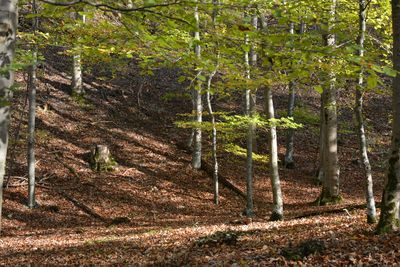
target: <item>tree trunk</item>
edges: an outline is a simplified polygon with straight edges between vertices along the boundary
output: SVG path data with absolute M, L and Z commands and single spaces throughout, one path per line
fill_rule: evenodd
M 339 193 L 339 169 L 338 160 L 337 137 L 337 109 L 336 96 L 337 92 L 336 87 L 336 76 L 334 72 L 329 72 L 328 74 L 329 84 L 325 88 L 323 95 L 324 99 L 324 105 L 323 109 L 324 115 L 324 156 L 323 160 L 324 178 L 322 191 L 318 203 L 324 205 L 330 203 L 336 203 L 341 200 Z M 336 44 L 336 37 L 332 32 L 335 21 L 336 7 L 336 0 L 331 0 L 330 16 L 326 38 L 326 45 L 333 48 Z
M 295 130 L 293 129 L 289 129 L 287 130 L 286 141 L 286 146 L 285 159 L 284 163 L 286 168 L 290 169 L 294 169 L 295 165 L 293 155 L 294 157 L 294 136 Z M 296 93 L 296 82 L 297 81 L 294 80 L 290 81 L 288 86 L 289 90 L 288 103 L 287 112 L 288 110 L 288 117 L 294 117 L 294 113 Z M 301 21 L 300 26 L 300 30 L 299 34 L 303 34 L 305 30 L 305 23 Z M 290 34 L 295 34 L 295 29 L 293 21 L 291 24 L 290 22 L 290 31 L 289 29 Z
M 29 75 L 29 81 L 30 85 L 29 92 L 29 104 L 28 127 L 28 150 L 27 154 L 28 170 L 28 182 L 29 186 L 28 193 L 28 207 L 33 209 L 36 205 L 35 196 L 35 162 L 36 164 L 35 155 L 35 130 L 36 108 L 36 92 L 37 88 L 36 83 L 37 83 L 36 78 L 36 59 L 31 68 Z M 36 50 L 35 52 L 35 59 L 36 57 Z
M 212 107 L 211 100 L 211 87 L 212 81 L 214 77 L 217 72 L 219 65 L 219 59 L 218 42 L 215 50 L 216 56 L 217 54 L 215 70 L 210 73 L 207 83 L 207 92 L 206 94 L 208 111 L 210 115 L 211 119 L 212 127 L 212 148 L 213 170 L 213 178 L 214 204 L 219 205 L 219 181 L 218 176 L 219 168 L 217 154 L 217 133 L 215 117 Z M 213 4 L 212 23 L 215 30 L 216 20 L 218 14 L 218 10 L 219 0 L 213 0 Z
M 35 157 L 35 130 L 36 108 L 36 102 L 37 80 L 37 48 L 36 45 L 33 49 L 33 56 L 34 60 L 30 68 L 29 73 L 29 94 L 28 99 L 29 103 L 28 126 L 28 149 L 27 153 L 28 173 L 28 207 L 32 209 L 36 206 L 35 193 L 35 166 L 36 162 Z M 36 16 L 33 20 L 33 30 L 35 34 L 38 26 L 38 19 Z M 32 0 L 33 14 L 37 14 L 36 0 Z
M 325 146 L 324 142 L 325 138 L 324 139 L 325 133 L 324 112 L 324 96 L 322 93 L 321 97 L 320 112 L 320 126 L 319 145 L 319 149 L 318 160 L 319 160 L 318 164 L 318 169 L 316 175 L 318 184 L 322 185 L 324 181 L 324 158 L 325 152 L 324 150 Z
M 276 126 L 272 123 L 270 127 L 268 144 L 269 142 L 269 158 L 270 176 L 272 188 L 273 196 L 273 211 L 270 220 L 274 221 L 283 219 L 283 201 L 281 188 L 279 175 L 278 162 L 278 154 L 277 135 Z M 270 121 L 275 119 L 275 114 L 272 94 L 271 89 L 267 88 L 265 92 L 266 110 L 267 116 Z
M 91 151 L 90 160 L 90 165 L 92 170 L 101 172 L 108 171 L 113 171 L 115 168 L 117 164 L 113 158 L 108 147 L 104 145 L 95 145 Z
M 286 147 L 285 158 L 284 163 L 286 168 L 290 169 L 294 169 L 294 161 L 293 157 L 294 151 L 294 129 L 289 129 L 287 130 L 286 143 Z M 287 112 L 288 112 L 287 116 L 289 117 L 293 117 L 294 116 L 295 96 L 295 83 L 294 81 L 290 81 L 288 86 L 289 90 L 288 105 Z M 290 24 L 290 29 L 289 31 L 293 36 L 294 32 L 294 24 L 292 21 Z
M 246 187 L 247 191 L 246 212 L 245 210 L 246 216 L 250 217 L 254 216 L 253 183 L 253 153 L 256 142 L 255 141 L 255 137 L 256 125 L 253 123 L 249 123 L 246 142 L 247 146 L 246 167 Z M 245 115 L 251 118 L 255 115 L 256 96 L 254 91 L 247 89 L 245 93 Z M 244 57 L 246 69 L 246 77 L 249 81 L 251 78 L 251 73 L 250 66 L 255 66 L 257 61 L 257 56 L 254 45 L 252 45 L 250 53 L 245 50 Z M 254 16 L 252 19 L 252 24 L 255 30 L 257 29 L 258 19 Z M 249 38 L 247 34 L 245 36 L 245 45 L 249 44 Z
M 367 223 L 376 223 L 376 213 L 375 202 L 373 192 L 373 182 L 372 178 L 371 167 L 368 156 L 367 149 L 367 145 L 362 110 L 363 112 L 363 93 L 364 75 L 362 67 L 359 75 L 358 86 L 356 91 L 355 116 L 356 114 L 358 136 L 360 148 L 360 156 L 363 167 L 364 173 L 366 180 L 366 192 L 367 214 Z M 359 48 L 359 56 L 362 57 L 364 56 L 364 46 L 366 27 L 366 0 L 359 0 L 359 7 L 360 8 L 359 15 L 359 38 L 358 42 Z
M 250 55 L 250 62 L 251 67 L 256 68 L 257 66 L 257 62 L 258 56 L 256 50 L 256 46 L 253 41 L 251 44 Z M 257 129 L 256 125 L 253 125 L 253 132 L 252 137 L 253 135 L 252 146 L 252 151 L 255 153 L 259 152 L 258 151 L 257 138 Z M 255 113 L 256 105 L 256 90 L 252 91 L 254 92 L 250 92 L 251 103 L 250 103 L 252 111 L 251 112 Z M 251 24 L 252 24 L 254 30 L 257 31 L 258 27 L 258 18 L 257 16 L 253 16 L 251 20 Z
M 246 167 L 246 208 L 245 212 L 246 216 L 250 217 L 254 216 L 253 197 L 253 147 L 254 131 L 255 127 L 251 122 L 248 127 L 247 134 L 246 142 L 247 146 Z M 247 89 L 245 93 L 245 112 L 246 116 L 251 117 L 253 113 L 253 102 L 254 100 L 253 95 L 250 89 Z M 251 80 L 250 71 L 250 65 L 249 52 L 245 51 L 244 55 L 244 59 L 246 68 L 246 78 Z M 248 35 L 246 33 L 245 40 L 245 44 L 249 43 Z
M 12 0 L 10 1 L 1 1 L 0 4 L 0 66 L 6 67 L 10 65 L 14 59 L 17 25 L 17 8 L 18 0 Z M 3 186 L 7 152 L 8 140 L 9 110 L 9 101 L 12 95 L 9 89 L 12 88 L 14 81 L 14 74 L 11 70 L 5 73 L 1 71 L 0 76 L 0 93 L 3 97 L 0 107 L 0 231 L 1 229 L 2 204 L 3 202 Z
M 194 147 L 192 161 L 192 167 L 195 169 L 201 169 L 202 145 L 202 131 L 200 127 L 195 128 L 194 135 Z M 200 79 L 196 77 L 196 87 L 194 91 L 194 96 L 195 110 L 196 116 L 195 120 L 198 124 L 202 122 L 202 114 L 203 110 L 202 99 L 202 83 Z M 196 41 L 200 41 L 200 37 L 199 26 L 200 28 L 199 17 L 198 7 L 196 4 L 195 9 L 194 16 L 196 23 L 196 30 L 194 33 L 194 37 Z M 201 61 L 201 48 L 198 42 L 195 45 L 195 53 L 197 60 Z
M 211 92 L 210 94 L 212 80 L 216 73 L 217 69 L 216 67 L 215 71 L 210 74 L 207 85 L 207 93 L 206 91 L 207 103 L 208 111 L 210 115 L 211 119 L 212 127 L 212 148 L 213 170 L 213 178 L 214 198 L 214 202 L 217 206 L 219 203 L 219 191 L 218 170 L 219 168 L 217 156 L 217 134 L 215 117 L 213 111 L 211 101 Z
M 80 47 L 77 47 L 75 52 L 74 50 L 72 69 L 72 80 L 71 84 L 72 94 L 74 96 L 79 96 L 84 94 L 83 84 L 82 69 L 81 56 Z M 83 24 L 85 21 L 85 16 L 81 16 L 77 11 L 75 14 L 75 19 L 78 20 L 82 20 Z
M 390 157 L 388 163 L 388 171 L 382 198 L 380 219 L 377 228 L 378 233 L 382 233 L 394 231 L 398 229 L 400 225 L 399 216 L 400 184 L 400 76 L 397 72 L 397 74 L 393 81 L 393 114 L 392 137 L 390 153 Z M 400 0 L 391 0 L 392 7 L 393 39 L 393 63 L 394 69 L 398 72 L 400 72 Z

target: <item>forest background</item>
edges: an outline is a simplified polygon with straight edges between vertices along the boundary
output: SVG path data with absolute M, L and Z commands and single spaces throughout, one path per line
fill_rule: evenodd
M 399 149 L 398 64 L 398 1 L 171 1 L 5 1 L 1 3 L 1 84 L 4 97 L 1 109 L 0 179 L 5 188 L 4 226 L 6 263 L 23 263 L 30 259 L 21 256 L 24 251 L 39 261 L 81 261 L 70 247 L 82 246 L 90 257 L 86 263 L 104 262 L 109 255 L 117 263 L 143 261 L 151 264 L 166 262 L 178 265 L 192 261 L 210 264 L 303 261 L 314 263 L 326 258 L 334 264 L 395 261 L 396 252 L 384 240 L 396 240 L 391 236 L 374 236 L 374 232 L 383 234 L 397 230 L 399 209 L 398 188 Z M 62 236 L 72 230 L 77 239 L 71 245 L 64 239 L 60 249 L 44 236 L 42 251 L 32 250 L 26 237 L 35 234 Z M 334 251 L 349 251 L 335 240 L 350 240 L 355 236 L 369 244 L 381 241 L 381 247 L 372 246 L 364 256 L 357 252 L 357 244 L 344 243 L 354 248 L 355 254 L 336 255 Z M 113 243 L 129 243 L 130 237 L 145 243 L 131 251 L 113 250 Z M 383 189 L 380 218 L 378 225 L 375 199 Z M 113 156 L 100 162 L 97 154 L 104 146 Z M 168 250 L 174 244 L 178 248 L 188 241 L 194 245 L 180 252 Z M 156 245 L 151 240 L 163 235 L 168 236 L 166 244 Z M 45 255 L 55 249 L 60 253 L 59 259 L 50 259 Z M 7 136 L 10 108 L 12 117 L 10 143 Z M 109 231 L 106 240 L 87 245 Z M 308 238 L 302 236 L 307 226 L 314 230 Z M 173 231 L 188 231 L 180 240 Z M 393 98 L 394 114 L 390 115 L 390 98 Z M 328 227 L 313 228 L 322 222 Z M 98 248 L 101 252 L 96 256 L 92 255 Z M 373 177 L 377 188 L 373 192 Z M 145 254 L 154 249 L 149 258 Z M 390 160 L 385 159 L 390 149 Z M 350 234 L 345 231 L 351 224 Z

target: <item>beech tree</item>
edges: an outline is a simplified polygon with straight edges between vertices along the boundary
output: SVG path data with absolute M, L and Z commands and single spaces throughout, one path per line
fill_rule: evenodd
M 382 197 L 381 212 L 377 230 L 380 233 L 390 232 L 398 229 L 400 224 L 399 214 L 400 210 L 400 73 L 400 0 L 391 0 L 392 14 L 393 44 L 393 66 L 396 73 L 392 86 L 393 119 L 392 126 L 391 146 L 389 156 L 388 167 L 385 184 Z
M 328 80 L 327 84 L 324 89 L 322 96 L 323 99 L 321 109 L 322 107 L 323 121 L 323 132 L 322 130 L 323 138 L 323 154 L 323 169 L 324 175 L 321 195 L 317 201 L 321 204 L 340 201 L 339 188 L 339 175 L 337 135 L 337 104 L 336 100 L 337 96 L 336 79 L 336 74 L 332 71 L 330 71 L 327 76 Z M 328 23 L 325 38 L 326 45 L 332 49 L 334 49 L 336 45 L 336 37 L 333 31 L 336 19 L 336 0 L 331 0 L 330 2 Z
M 72 58 L 73 59 L 72 66 L 72 72 L 71 89 L 72 95 L 76 96 L 80 96 L 84 93 L 83 84 L 82 62 L 81 48 L 80 45 L 78 45 L 73 49 L 73 53 Z M 80 12 L 74 12 L 73 14 L 74 20 L 75 20 L 77 24 L 84 24 L 86 20 L 86 19 L 85 15 L 80 14 Z
M 359 145 L 360 157 L 363 168 L 366 181 L 366 192 L 367 214 L 367 221 L 370 223 L 374 223 L 376 220 L 376 215 L 375 202 L 373 192 L 373 183 L 371 169 L 371 165 L 368 157 L 366 136 L 363 115 L 363 105 L 364 83 L 364 72 L 363 67 L 361 67 L 358 80 L 358 86 L 356 90 L 355 112 L 357 123 L 357 130 Z M 359 49 L 358 54 L 361 58 L 364 57 L 364 48 L 366 28 L 367 10 L 367 0 L 359 0 L 359 32 L 358 41 Z
M 246 216 L 250 217 L 254 216 L 253 205 L 253 152 L 255 136 L 255 131 L 256 125 L 251 121 L 248 126 L 247 132 L 246 143 L 247 146 L 246 151 L 246 187 L 247 191 L 246 212 Z M 254 45 L 251 45 L 252 40 L 250 40 L 248 35 L 246 32 L 245 37 L 245 45 L 253 48 L 249 50 L 245 49 L 244 54 L 244 61 L 246 69 L 246 74 L 245 72 L 246 79 L 251 80 L 251 66 L 255 65 L 257 60 L 257 56 L 254 49 Z M 246 88 L 245 95 L 245 115 L 250 118 L 254 117 L 255 113 L 256 101 L 256 89 Z M 256 30 L 257 28 L 257 17 L 253 16 L 251 20 L 252 27 Z
M 0 108 L 0 184 L 0 231 L 1 229 L 1 221 L 3 198 L 3 184 L 5 171 L 8 141 L 8 131 L 10 106 L 9 102 L 12 95 L 11 90 L 14 84 L 14 74 L 10 65 L 13 61 L 14 57 L 16 40 L 17 22 L 18 15 L 17 8 L 18 0 L 9 0 L 7 1 L 0 1 L 0 65 L 3 69 L 0 75 L 0 91 L 2 98 Z
M 33 52 L 33 60 L 32 64 L 29 68 L 29 82 L 29 104 L 28 127 L 28 151 L 27 155 L 28 169 L 28 208 L 34 208 L 36 204 L 35 195 L 35 167 L 36 163 L 35 156 L 35 131 L 36 109 L 36 103 L 37 81 L 37 55 L 38 51 L 36 43 L 34 44 L 32 54 Z M 33 31 L 35 35 L 37 30 L 39 21 L 37 17 L 34 17 L 32 22 L 33 26 Z M 36 0 L 32 0 L 32 11 L 35 16 L 37 12 Z
M 196 77 L 195 87 L 193 91 L 193 98 L 194 108 L 193 112 L 195 113 L 195 121 L 200 124 L 202 121 L 203 104 L 202 103 L 202 82 L 200 78 Z M 193 135 L 194 141 L 193 148 L 192 167 L 195 169 L 201 169 L 202 151 L 202 132 L 201 128 L 195 128 L 194 131 L 194 137 Z M 198 7 L 196 4 L 195 8 L 194 15 L 196 26 L 195 24 L 196 29 L 194 33 L 195 47 L 195 56 L 200 63 L 201 59 L 200 32 L 200 21 Z M 201 68 L 197 70 L 199 77 L 202 72 Z

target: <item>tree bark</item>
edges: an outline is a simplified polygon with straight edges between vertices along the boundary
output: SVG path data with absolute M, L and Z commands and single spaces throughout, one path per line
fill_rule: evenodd
M 214 77 L 217 72 L 219 65 L 219 59 L 218 42 L 215 51 L 217 56 L 215 69 L 210 74 L 207 83 L 207 90 L 206 94 L 208 111 L 211 118 L 212 128 L 212 133 L 211 137 L 212 147 L 213 171 L 213 182 L 214 200 L 214 204 L 219 205 L 219 168 L 217 154 L 217 133 L 215 116 L 212 108 L 211 97 L 211 87 L 212 81 Z M 219 3 L 218 0 L 213 0 L 213 6 L 212 21 L 214 29 L 216 25 L 216 20 L 218 13 L 218 7 Z
M 0 108 L 0 231 L 1 229 L 2 204 L 3 202 L 3 187 L 8 141 L 9 109 L 10 111 L 9 102 L 12 95 L 10 90 L 14 83 L 14 73 L 10 69 L 7 73 L 1 72 L 0 75 L 0 93 L 2 97 Z M 11 0 L 9 1 L 0 1 L 0 66 L 5 67 L 9 66 L 12 62 L 14 58 L 17 26 L 17 8 L 18 0 Z
M 33 51 L 33 58 L 34 60 L 29 70 L 29 94 L 28 99 L 29 103 L 28 126 L 28 149 L 27 153 L 28 173 L 28 207 L 32 209 L 36 206 L 35 193 L 35 166 L 36 162 L 35 157 L 35 130 L 36 108 L 36 102 L 37 80 L 37 48 L 38 47 L 34 46 Z M 33 30 L 35 34 L 38 26 L 38 19 L 36 16 L 33 20 Z M 37 14 L 36 0 L 32 0 L 33 14 Z
M 28 207 L 33 209 L 36 205 L 35 196 L 35 162 L 36 164 L 35 155 L 35 130 L 36 108 L 36 92 L 37 88 L 36 83 L 37 83 L 36 78 L 36 59 L 30 69 L 29 78 L 29 98 L 28 96 L 29 104 L 28 127 L 28 150 L 27 154 L 28 170 L 28 182 L 29 186 L 28 191 Z M 36 50 L 34 54 L 35 59 L 36 57 Z
M 71 84 L 72 94 L 74 96 L 79 96 L 83 94 L 84 94 L 83 84 L 82 69 L 81 56 L 80 47 L 77 47 L 76 50 L 73 55 L 73 61 L 72 68 L 73 66 L 72 73 L 72 80 Z M 85 16 L 80 15 L 77 11 L 75 14 L 75 19 L 78 20 L 82 20 L 83 24 L 85 21 Z
M 362 66 L 361 68 L 358 80 L 358 87 L 356 91 L 356 98 L 355 109 L 357 125 L 357 130 L 359 142 L 360 149 L 359 151 L 362 164 L 366 181 L 366 192 L 367 214 L 367 223 L 376 223 L 376 213 L 375 202 L 373 192 L 373 182 L 371 170 L 371 167 L 368 156 L 367 147 L 366 137 L 364 125 L 363 113 L 363 100 L 364 78 L 364 74 Z M 366 6 L 366 0 L 359 0 L 359 38 L 358 42 L 359 48 L 359 56 L 364 58 L 364 46 L 366 27 L 366 17 L 367 13 Z
M 289 129 L 287 130 L 286 141 L 286 147 L 285 158 L 284 163 L 286 168 L 290 169 L 294 169 L 294 161 L 293 157 L 294 151 L 294 129 Z M 292 79 L 292 81 L 290 81 L 288 86 L 289 90 L 288 105 L 287 112 L 288 112 L 287 116 L 289 117 L 293 117 L 294 115 L 295 99 L 295 83 Z M 289 31 L 292 36 L 294 33 L 294 24 L 292 21 L 290 24 L 290 29 Z
M 382 204 L 380 218 L 377 228 L 377 233 L 384 233 L 398 230 L 400 225 L 399 216 L 400 184 L 400 75 L 398 74 L 400 71 L 400 0 L 391 0 L 392 8 L 393 38 L 393 64 L 394 68 L 397 72 L 396 76 L 393 80 L 393 94 L 392 98 L 393 102 L 393 114 L 392 137 L 389 160 L 388 163 L 388 170 L 386 178 L 385 185 L 382 197 Z
M 254 128 L 254 124 L 250 123 L 247 130 L 247 135 L 246 142 L 247 146 L 246 167 L 246 211 L 245 209 L 246 216 L 250 217 L 254 216 L 253 190 L 253 150 Z M 245 93 L 245 112 L 246 116 L 251 117 L 253 112 L 252 111 L 253 104 L 252 103 L 254 99 L 252 96 L 251 90 L 247 89 Z M 250 71 L 250 67 L 249 52 L 245 51 L 244 55 L 244 59 L 246 68 L 246 78 L 251 80 Z M 245 40 L 245 44 L 249 44 L 249 39 L 246 33 Z
M 212 80 L 216 73 L 218 66 L 217 66 L 215 70 L 210 74 L 207 85 L 207 90 L 206 94 L 208 111 L 210 115 L 211 119 L 212 127 L 212 148 L 213 170 L 213 178 L 214 198 L 214 202 L 217 206 L 219 203 L 219 189 L 218 172 L 219 168 L 217 156 L 217 134 L 216 123 L 214 113 L 212 108 L 211 99 L 211 92 L 210 94 Z
M 247 130 L 247 137 L 246 142 L 247 146 L 246 167 L 246 187 L 247 191 L 246 212 L 245 210 L 246 216 L 250 217 L 254 216 L 253 184 L 253 151 L 255 144 L 255 137 L 256 125 L 250 122 Z M 245 93 L 245 115 L 251 118 L 255 115 L 256 96 L 254 91 L 247 89 Z M 252 44 L 250 52 L 245 51 L 244 55 L 244 59 L 246 68 L 246 77 L 249 81 L 251 78 L 251 73 L 250 66 L 255 66 L 257 60 L 257 56 L 255 52 L 255 48 Z M 252 19 L 252 24 L 255 30 L 257 29 L 258 19 L 254 16 Z M 249 40 L 248 33 L 245 36 L 245 44 L 248 45 L 250 41 Z
M 202 145 L 202 132 L 201 128 L 197 127 L 194 131 L 194 147 L 192 161 L 192 167 L 195 169 L 201 169 Z M 194 91 L 194 99 L 195 111 L 196 115 L 195 122 L 200 123 L 202 122 L 202 114 L 203 110 L 202 97 L 202 83 L 200 79 L 196 77 L 196 87 Z M 201 61 L 201 47 L 199 43 L 200 39 L 200 30 L 199 32 L 200 25 L 198 7 L 196 4 L 195 9 L 194 16 L 196 23 L 196 30 L 194 33 L 194 37 L 197 42 L 195 45 L 195 53 L 197 60 Z
M 278 155 L 277 134 L 276 127 L 272 122 L 271 124 L 269 134 L 270 134 L 268 142 L 269 144 L 269 158 L 270 176 L 272 188 L 273 196 L 273 211 L 270 220 L 274 221 L 283 219 L 283 200 L 280 182 L 278 164 Z M 265 91 L 266 111 L 268 118 L 271 122 L 275 117 L 275 114 L 272 93 L 270 88 L 266 88 Z
M 318 160 L 319 160 L 318 164 L 318 169 L 316 175 L 318 184 L 322 185 L 324 181 L 324 160 L 325 150 L 324 152 L 325 146 L 324 142 L 325 138 L 325 133 L 324 112 L 324 96 L 322 93 L 321 97 L 320 112 L 320 126 L 319 145 L 319 149 Z
M 324 205 L 330 203 L 335 203 L 341 200 L 339 193 L 339 171 L 338 158 L 337 135 L 337 106 L 336 99 L 337 95 L 336 84 L 336 76 L 334 72 L 329 72 L 328 74 L 329 84 L 325 88 L 323 95 L 324 99 L 324 104 L 323 108 L 324 116 L 324 153 L 323 162 L 324 178 L 322 192 L 318 203 Z M 336 0 L 332 0 L 331 2 L 327 35 L 326 36 L 326 45 L 333 48 L 336 44 L 336 37 L 332 32 L 335 21 L 336 7 Z

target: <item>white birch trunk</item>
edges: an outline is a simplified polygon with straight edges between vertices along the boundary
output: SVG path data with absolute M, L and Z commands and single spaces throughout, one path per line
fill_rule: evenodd
M 0 0 L 0 67 L 8 67 L 12 62 L 14 58 L 17 26 L 17 8 L 18 0 Z M 0 93 L 1 97 L 0 114 L 0 231 L 1 229 L 2 203 L 3 203 L 3 186 L 5 170 L 8 141 L 9 110 L 9 103 L 11 96 L 10 88 L 14 85 L 14 74 L 11 70 L 6 73 L 1 73 L 0 80 Z

